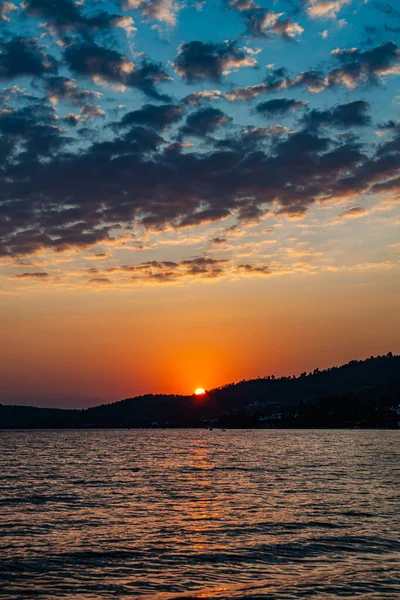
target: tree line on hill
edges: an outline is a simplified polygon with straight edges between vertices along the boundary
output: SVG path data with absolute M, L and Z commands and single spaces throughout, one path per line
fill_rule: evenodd
M 301 427 L 305 428 L 326 427 L 398 427 L 400 394 L 400 356 L 389 354 L 360 361 L 354 360 L 344 365 L 324 370 L 316 369 L 309 374 L 303 373 L 299 376 L 276 378 L 272 376 L 233 383 L 208 391 L 200 398 L 193 396 L 154 394 L 132 398 L 83 410 L 69 410 L 0 404 L 0 428 L 97 428 L 130 427 L 198 427 L 211 426 L 247 428 L 262 427 Z

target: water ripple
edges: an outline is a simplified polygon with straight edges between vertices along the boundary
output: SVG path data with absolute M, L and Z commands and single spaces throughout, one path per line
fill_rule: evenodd
M 396 600 L 400 597 L 400 528 L 398 482 L 398 431 L 283 431 L 225 432 L 201 430 L 120 430 L 112 431 L 0 431 L 0 597 L 6 599 L 77 600 L 144 598 L 159 600 L 190 600 L 202 598 L 249 599 L 350 598 Z

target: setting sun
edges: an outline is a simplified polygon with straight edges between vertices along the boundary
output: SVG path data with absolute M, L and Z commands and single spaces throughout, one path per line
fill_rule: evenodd
M 205 394 L 205 390 L 202 388 L 197 388 L 194 393 L 196 395 L 201 395 Z

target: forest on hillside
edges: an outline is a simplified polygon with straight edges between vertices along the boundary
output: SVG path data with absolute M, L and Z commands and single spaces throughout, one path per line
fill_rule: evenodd
M 371 357 L 365 360 L 354 360 L 344 365 L 323 370 L 316 369 L 309 373 L 303 373 L 298 376 L 276 378 L 271 376 L 232 383 L 206 392 L 203 397 L 155 394 L 131 398 L 82 410 L 69 410 L 0 404 L 0 428 L 82 428 L 137 427 L 202 427 L 207 426 L 240 427 L 384 427 L 397 428 L 400 397 L 400 356 L 389 353 L 383 356 Z

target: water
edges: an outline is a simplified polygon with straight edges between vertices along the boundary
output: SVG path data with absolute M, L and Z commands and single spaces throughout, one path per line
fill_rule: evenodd
M 273 599 L 322 598 L 396 599 L 400 598 L 398 465 L 399 431 L 301 431 L 113 430 L 107 431 L 0 431 L 0 598 L 92 600 L 138 598 L 168 600 L 172 598 L 269 598 Z

